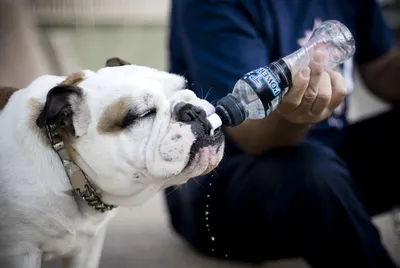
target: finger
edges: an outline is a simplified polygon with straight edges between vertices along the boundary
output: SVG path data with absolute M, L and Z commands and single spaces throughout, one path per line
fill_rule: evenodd
M 331 79 L 328 73 L 324 72 L 321 77 L 319 84 L 317 97 L 316 97 L 314 102 L 311 108 L 311 113 L 315 115 L 319 115 L 323 112 L 330 102 L 332 93 L 331 83 Z
M 280 107 L 279 107 L 281 112 L 291 112 L 295 110 L 300 104 L 302 100 L 304 94 L 307 88 L 310 76 L 310 69 L 311 68 L 307 67 L 302 70 L 296 73 L 293 79 L 293 85 L 289 90 L 282 100 Z
M 309 84 L 307 89 L 304 94 L 302 102 L 303 107 L 311 107 L 318 93 L 318 89 L 321 76 L 324 71 L 325 59 L 325 55 L 323 52 L 317 51 L 314 54 L 313 59 L 310 61 L 309 66 L 311 71 Z
M 333 110 L 340 105 L 343 101 L 347 93 L 347 89 L 345 80 L 343 76 L 338 72 L 334 71 L 330 71 L 329 73 L 330 77 L 332 90 L 332 94 L 330 102 L 328 105 L 328 110 Z

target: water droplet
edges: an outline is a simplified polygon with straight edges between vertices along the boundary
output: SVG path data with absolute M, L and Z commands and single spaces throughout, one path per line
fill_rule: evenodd
M 213 237 L 209 238 L 213 241 L 215 241 L 215 237 Z
M 226 253 L 225 255 L 226 259 L 228 256 Z
M 208 232 L 210 232 L 210 229 L 208 229 Z
M 208 215 L 210 213 L 207 211 L 205 211 L 205 215 Z
M 209 206 L 210 205 L 206 205 L 207 209 Z
M 208 184 L 211 186 L 212 186 L 212 183 Z
M 209 227 L 209 224 L 206 224 L 206 227 Z
M 214 249 L 212 249 L 210 250 L 214 252 Z
M 208 220 L 208 217 L 206 217 L 205 220 Z
M 208 197 L 210 197 L 209 193 L 207 196 Z

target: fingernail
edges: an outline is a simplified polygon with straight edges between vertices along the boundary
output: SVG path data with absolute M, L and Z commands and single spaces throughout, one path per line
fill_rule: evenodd
M 308 79 L 310 76 L 310 68 L 304 68 L 301 73 L 302 73 L 303 78 Z

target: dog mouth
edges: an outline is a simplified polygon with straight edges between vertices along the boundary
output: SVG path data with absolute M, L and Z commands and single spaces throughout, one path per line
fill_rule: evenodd
M 186 166 L 182 171 L 182 173 L 186 173 L 187 174 L 193 172 L 193 171 L 196 167 L 203 166 L 205 163 L 207 166 L 205 170 L 213 169 L 215 166 L 213 163 L 213 159 L 214 159 L 216 155 L 214 147 L 208 146 L 207 147 L 200 148 L 198 152 L 193 154 L 194 155 L 188 162 Z
M 193 131 L 194 135 L 195 133 L 196 138 L 191 147 L 189 154 L 188 160 L 186 166 L 184 170 L 188 170 L 193 168 L 197 165 L 202 161 L 207 161 L 210 165 L 215 155 L 219 153 L 224 139 L 224 135 L 220 129 L 214 130 L 214 135 L 206 135 L 205 132 L 201 132 Z M 191 129 L 193 130 L 193 125 Z

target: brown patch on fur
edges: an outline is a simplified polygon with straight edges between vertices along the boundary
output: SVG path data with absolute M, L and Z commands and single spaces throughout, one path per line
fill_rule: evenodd
M 70 75 L 62 82 L 58 85 L 66 85 L 75 86 L 79 84 L 79 83 L 85 79 L 84 74 L 80 72 L 78 72 Z
M 13 93 L 19 90 L 19 89 L 11 87 L 0 87 L 0 110 L 2 110 L 6 105 L 8 101 Z
M 129 107 L 130 99 L 127 97 L 123 97 L 108 106 L 105 110 L 100 118 L 99 123 L 98 121 L 97 129 L 100 134 L 117 135 L 122 131 L 121 124 L 125 113 Z

